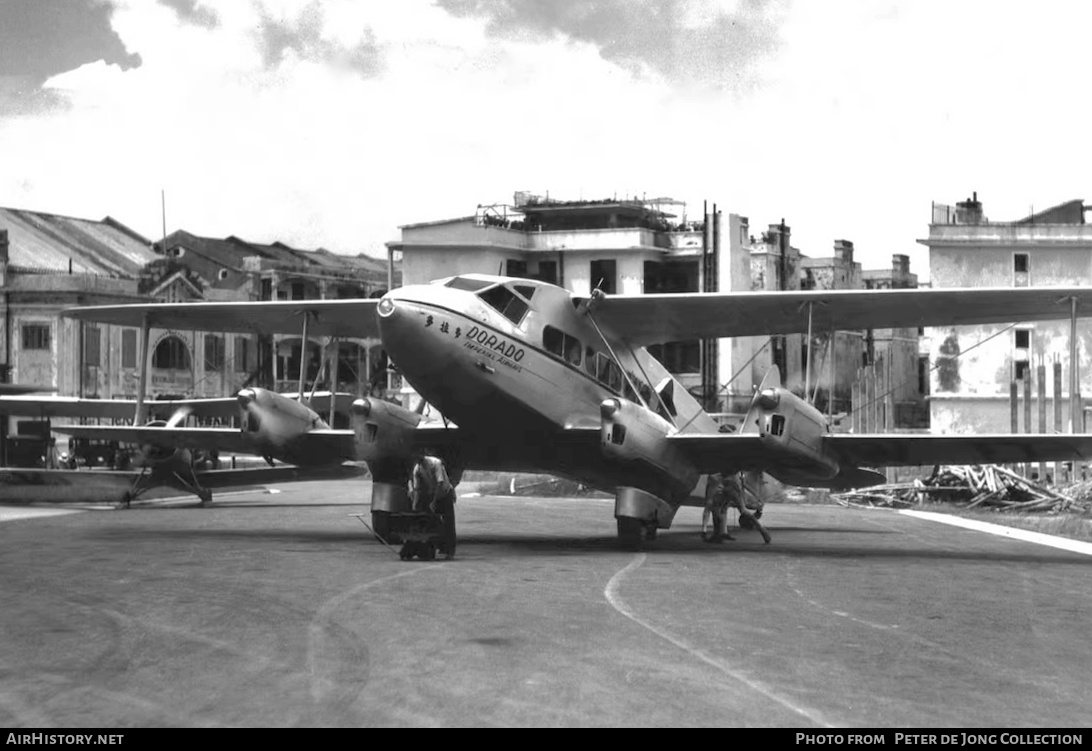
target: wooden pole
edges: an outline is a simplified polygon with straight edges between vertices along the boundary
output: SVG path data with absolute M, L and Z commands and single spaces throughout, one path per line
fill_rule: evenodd
M 1036 369 L 1037 387 L 1038 415 L 1038 432 L 1044 435 L 1047 431 L 1046 398 L 1046 368 L 1045 363 L 1041 357 Z M 1047 475 L 1046 461 L 1039 461 L 1039 468 L 1038 479 L 1040 483 L 1045 483 Z
M 1023 433 L 1032 433 L 1032 388 L 1031 367 L 1029 363 L 1025 372 L 1023 395 L 1024 403 L 1024 418 Z M 1024 468 L 1024 476 L 1030 479 L 1032 465 L 1029 463 L 1025 463 Z
M 1079 419 L 1080 414 L 1079 391 L 1079 368 L 1077 338 L 1077 313 L 1078 303 L 1075 296 L 1071 300 L 1071 319 L 1069 348 L 1070 368 L 1070 433 L 1076 433 L 1081 430 Z
M 1063 382 L 1062 369 L 1062 364 L 1058 356 L 1055 355 L 1053 366 L 1053 397 L 1054 419 L 1054 432 L 1060 434 L 1063 432 L 1063 410 L 1062 405 L 1063 393 L 1062 386 Z M 1064 463 L 1055 461 L 1054 474 L 1055 483 L 1061 483 Z

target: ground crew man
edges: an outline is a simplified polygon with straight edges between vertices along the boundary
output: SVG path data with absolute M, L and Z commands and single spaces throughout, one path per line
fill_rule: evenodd
M 440 517 L 443 531 L 441 549 L 449 560 L 454 557 L 456 546 L 455 506 L 456 494 L 442 460 L 434 456 L 424 455 L 416 462 L 411 478 L 412 497 L 415 511 L 428 511 Z
M 702 538 L 705 542 L 716 543 L 734 539 L 727 533 L 727 511 L 731 498 L 729 494 L 730 490 L 727 486 L 735 475 L 731 473 L 718 473 L 709 475 L 707 479 L 702 525 Z

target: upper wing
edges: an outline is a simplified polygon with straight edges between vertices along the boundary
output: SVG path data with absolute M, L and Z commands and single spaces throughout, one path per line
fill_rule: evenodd
M 1092 316 L 1092 287 L 1032 287 L 1020 288 L 858 290 L 698 293 L 631 295 L 606 295 L 591 308 L 595 320 L 634 346 L 679 340 L 807 332 L 809 324 L 809 303 L 813 331 L 853 330 L 1069 319 L 1075 299 L 1079 316 Z
M 58 396 L 0 396 L 0 415 L 15 415 L 29 417 L 77 417 L 132 421 L 135 415 L 135 400 L 90 399 Z M 207 418 L 216 417 L 226 418 L 239 415 L 238 401 L 233 397 L 177 400 L 148 400 L 144 403 L 148 416 L 155 418 L 167 419 L 179 409 L 184 407 L 188 408 L 194 416 Z
M 870 435 L 858 434 L 830 434 L 823 439 L 844 463 L 860 466 L 918 466 L 934 464 L 948 465 L 1050 461 L 1077 461 L 1092 458 L 1092 434 L 993 434 L 971 435 L 885 434 Z
M 86 426 L 70 425 L 53 427 L 53 431 L 76 437 L 125 443 L 148 444 L 173 448 L 200 449 L 230 453 L 244 453 L 259 454 L 260 450 L 253 438 L 252 433 L 230 428 L 184 428 L 113 426 Z
M 145 319 L 151 327 L 159 328 L 255 334 L 300 333 L 305 314 L 309 314 L 308 335 L 359 338 L 378 338 L 378 330 L 374 314 L 378 299 L 346 299 L 249 302 L 171 303 L 101 306 L 74 308 L 64 311 L 63 315 L 80 320 L 125 326 L 141 327 Z

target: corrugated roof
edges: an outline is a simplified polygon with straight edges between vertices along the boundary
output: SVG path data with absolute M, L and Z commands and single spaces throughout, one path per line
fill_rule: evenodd
M 9 248 L 9 266 L 44 271 L 57 271 L 106 276 L 117 278 L 136 278 L 144 264 L 156 258 L 148 240 L 109 217 L 97 221 L 17 209 L 0 208 L 0 229 L 8 230 Z

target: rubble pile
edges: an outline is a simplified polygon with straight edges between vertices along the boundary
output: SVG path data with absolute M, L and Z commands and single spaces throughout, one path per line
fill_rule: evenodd
M 841 493 L 835 496 L 839 504 L 848 506 L 885 507 L 902 508 L 932 503 L 949 503 L 964 508 L 978 508 L 1008 512 L 1056 513 L 1065 512 L 1087 512 L 1092 506 L 1092 501 L 1075 499 L 1073 494 L 1065 494 L 1042 486 L 998 465 L 974 465 L 970 466 L 937 466 L 929 478 L 906 483 L 880 485 Z M 1092 498 L 1092 482 L 1089 486 L 1082 498 Z

